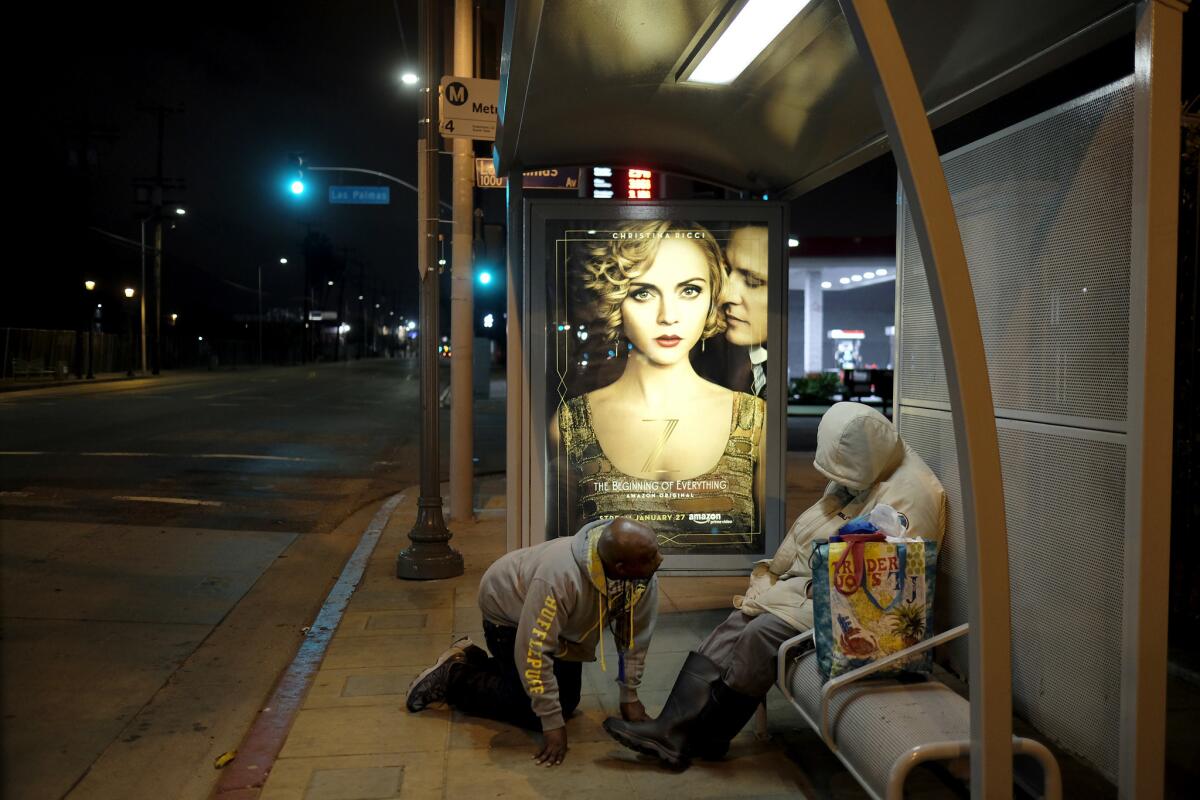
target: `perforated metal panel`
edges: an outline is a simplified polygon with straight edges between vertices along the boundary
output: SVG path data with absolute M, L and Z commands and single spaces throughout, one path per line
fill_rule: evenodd
M 997 420 L 1004 483 L 1010 566 L 1014 711 L 1113 780 L 1118 760 L 1125 499 L 1125 446 L 1119 434 Z M 944 481 L 950 510 L 936 588 L 938 631 L 967 621 L 968 605 L 961 494 L 951 414 L 910 408 L 901 412 L 900 426 L 903 437 Z M 960 674 L 968 675 L 966 642 L 960 640 L 947 647 L 948 664 Z
M 1124 81 L 946 156 L 944 166 L 966 252 L 985 343 L 995 404 L 1009 416 L 1034 418 L 1042 414 L 1125 423 L 1127 394 L 1132 142 L 1132 86 Z M 900 327 L 901 398 L 919 403 L 948 403 L 944 372 L 922 261 L 909 212 L 905 206 L 900 256 L 901 300 L 905 311 Z
M 1129 494 L 1126 471 L 1130 304 L 1132 88 L 1128 79 L 994 135 L 943 158 L 969 264 L 988 361 L 1003 472 L 1009 551 L 1014 711 L 1115 782 L 1119 762 L 1126 505 Z M 968 603 L 961 486 L 943 364 L 928 287 L 908 208 L 902 203 L 898 275 L 898 423 L 902 437 L 924 458 L 946 487 L 950 511 L 936 591 L 938 629 L 967 621 Z M 967 678 L 967 643 L 955 642 L 945 651 L 948 665 Z

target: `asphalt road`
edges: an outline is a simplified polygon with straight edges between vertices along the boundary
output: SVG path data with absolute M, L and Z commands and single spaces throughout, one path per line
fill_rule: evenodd
M 216 778 L 211 759 L 237 744 L 356 543 L 377 502 L 417 482 L 419 402 L 415 362 L 381 361 L 192 375 L 0 394 L 0 594 L 2 605 L 3 796 L 27 798 L 207 797 Z M 477 402 L 477 448 L 484 473 L 503 469 L 503 398 Z

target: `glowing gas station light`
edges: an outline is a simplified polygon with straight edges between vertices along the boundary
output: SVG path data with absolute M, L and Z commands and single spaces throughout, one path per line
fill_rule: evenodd
M 297 196 L 303 194 L 305 187 L 302 180 L 296 179 L 290 185 L 290 189 L 293 194 Z

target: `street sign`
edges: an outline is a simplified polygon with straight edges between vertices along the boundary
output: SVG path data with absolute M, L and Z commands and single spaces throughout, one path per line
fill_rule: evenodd
M 567 169 L 551 168 L 542 170 L 524 172 L 523 185 L 525 189 L 551 189 L 578 190 L 580 178 L 580 169 Z M 494 162 L 491 158 L 475 158 L 475 183 L 478 188 L 506 188 L 508 178 L 496 176 Z
M 499 81 L 484 79 L 449 76 L 442 76 L 439 92 L 439 131 L 443 136 L 490 140 L 495 140 L 498 105 Z
M 330 185 L 328 191 L 330 204 L 357 204 L 386 205 L 390 203 L 390 186 L 338 186 Z

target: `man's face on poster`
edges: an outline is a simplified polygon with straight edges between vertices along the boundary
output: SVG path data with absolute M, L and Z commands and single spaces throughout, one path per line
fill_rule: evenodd
M 725 252 L 729 273 L 724 292 L 722 308 L 727 322 L 726 337 L 731 344 L 746 346 L 766 345 L 768 318 L 768 232 L 767 226 L 753 226 L 734 229 Z

